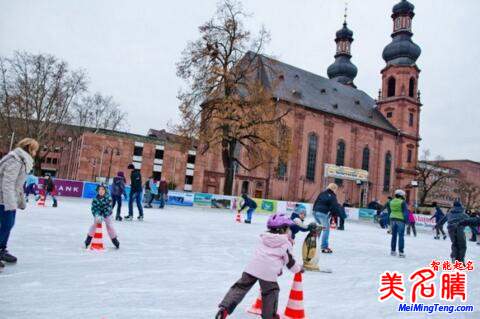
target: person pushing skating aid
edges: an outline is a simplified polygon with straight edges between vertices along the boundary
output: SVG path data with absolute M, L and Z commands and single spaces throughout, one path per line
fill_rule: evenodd
M 251 223 L 253 213 L 257 207 L 257 205 L 255 201 L 249 197 L 248 196 L 245 192 L 241 196 L 244 202 L 243 203 L 243 204 L 239 210 L 239 212 L 243 211 L 244 209 L 248 207 L 247 212 L 247 216 L 244 222 L 248 224 L 252 224 Z
M 87 249 L 90 244 L 95 233 L 96 224 L 104 221 L 110 238 L 111 238 L 112 242 L 117 249 L 119 248 L 120 244 L 118 240 L 116 232 L 113 226 L 113 223 L 111 218 L 112 212 L 112 201 L 104 185 L 99 185 L 97 188 L 97 194 L 92 201 L 92 206 L 91 211 L 94 218 L 94 222 L 90 228 L 85 242 L 85 246 Z
M 260 285 L 262 298 L 262 319 L 274 319 L 279 318 L 277 314 L 279 291 L 279 286 L 276 279 L 282 274 L 282 268 L 285 266 L 293 273 L 303 272 L 303 267 L 295 262 L 291 252 L 292 246 L 289 231 L 289 227 L 293 224 L 292 220 L 283 214 L 275 214 L 270 217 L 267 223 L 268 232 L 260 235 L 261 239 L 252 259 L 245 269 L 241 277 L 230 289 L 219 305 L 219 309 L 214 319 L 224 319 L 235 310 L 237 306 L 252 287 L 258 280 Z

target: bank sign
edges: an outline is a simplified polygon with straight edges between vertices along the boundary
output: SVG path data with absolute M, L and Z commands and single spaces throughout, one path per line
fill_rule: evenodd
M 348 167 L 334 165 L 332 164 L 325 164 L 325 177 L 328 177 L 342 179 L 357 181 L 368 182 L 368 171 L 360 169 L 356 169 Z

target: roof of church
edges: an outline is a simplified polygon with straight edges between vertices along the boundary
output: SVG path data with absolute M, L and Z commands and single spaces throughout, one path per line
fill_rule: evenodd
M 399 131 L 375 108 L 376 104 L 375 100 L 362 91 L 304 70 L 262 55 L 258 55 L 262 63 L 262 72 L 261 76 L 263 84 L 273 89 L 273 93 L 274 97 L 293 103 L 324 112 L 343 117 L 376 127 L 393 132 Z

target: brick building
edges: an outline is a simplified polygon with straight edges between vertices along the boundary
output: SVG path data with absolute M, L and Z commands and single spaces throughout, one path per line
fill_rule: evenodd
M 163 131 L 150 130 L 146 136 L 107 130 L 91 130 L 87 129 L 72 139 L 62 150 L 58 166 L 57 177 L 61 178 L 78 180 L 105 181 L 115 176 L 118 171 L 124 171 L 127 178 L 127 182 L 130 183 L 127 167 L 131 162 L 140 170 L 144 180 L 151 176 L 157 180 L 164 178 L 168 182 L 174 184 L 177 190 L 192 191 L 194 181 L 193 177 L 195 168 L 196 152 L 195 147 L 180 137 Z
M 347 199 L 356 204 L 375 198 L 383 202 L 397 188 L 405 189 L 410 200 L 414 200 L 415 193 L 410 184 L 416 177 L 419 141 L 419 122 L 421 106 L 418 85 L 420 70 L 416 64 L 422 50 L 412 40 L 412 20 L 414 16 L 414 6 L 407 1 L 403 0 L 393 7 L 393 27 L 392 42 L 385 47 L 383 54 L 386 65 L 382 71 L 381 88 L 377 101 L 355 86 L 354 82 L 358 69 L 350 60 L 353 35 L 346 22 L 336 34 L 336 48 L 335 61 L 328 69 L 328 79 L 262 55 L 253 57 L 259 61 L 258 79 L 265 87 L 271 88 L 279 109 L 291 109 L 285 120 L 292 136 L 293 151 L 287 163 L 277 163 L 268 167 L 261 167 L 249 172 L 239 168 L 235 177 L 233 193 L 246 192 L 256 197 L 280 198 L 291 200 L 311 200 L 331 181 L 324 178 L 324 164 L 330 164 L 369 171 L 368 188 L 355 181 L 337 181 L 340 185 L 339 200 Z M 202 181 L 199 189 L 205 192 L 221 193 L 224 183 L 224 169 L 218 150 L 211 150 L 207 154 L 198 156 L 195 180 Z

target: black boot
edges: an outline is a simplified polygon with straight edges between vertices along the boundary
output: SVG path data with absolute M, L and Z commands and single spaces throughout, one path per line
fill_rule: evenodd
M 0 261 L 4 261 L 8 263 L 15 263 L 17 262 L 17 258 L 9 253 L 8 252 L 6 249 L 2 249 L 1 251 L 0 249 Z
M 52 206 L 53 207 L 57 207 L 58 206 L 56 201 L 55 201 Z
M 85 240 L 85 248 L 88 248 L 92 240 L 92 237 L 88 235 L 87 234 L 87 238 Z
M 112 241 L 112 242 L 116 248 L 117 249 L 119 249 L 120 244 L 117 238 L 113 238 Z
M 122 221 L 122 217 L 120 216 L 116 216 L 116 221 Z
M 228 314 L 226 309 L 222 308 L 220 308 L 217 313 L 215 317 L 215 319 L 226 319 Z

